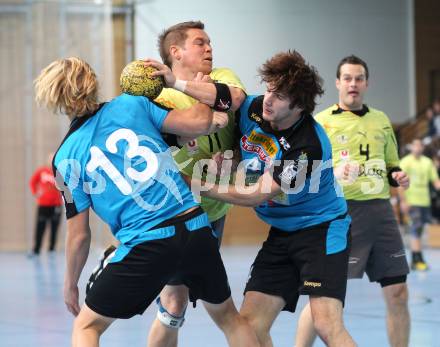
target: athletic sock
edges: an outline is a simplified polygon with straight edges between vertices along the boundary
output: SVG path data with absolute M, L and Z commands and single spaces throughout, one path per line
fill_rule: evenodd
M 412 255 L 412 263 L 416 263 L 422 261 L 421 257 L 421 253 L 419 252 L 414 252 L 413 250 Z

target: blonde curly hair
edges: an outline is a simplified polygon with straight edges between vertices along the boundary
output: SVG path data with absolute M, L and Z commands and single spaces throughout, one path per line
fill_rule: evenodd
M 80 117 L 93 112 L 98 108 L 98 81 L 95 73 L 88 63 L 77 57 L 69 57 L 71 58 L 60 59 L 53 62 L 43 69 L 34 82 L 36 96 L 35 99 L 38 104 L 46 107 L 54 113 L 61 112 L 71 117 Z

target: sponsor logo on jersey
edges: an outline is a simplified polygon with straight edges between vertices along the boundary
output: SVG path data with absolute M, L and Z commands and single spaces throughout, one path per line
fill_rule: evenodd
M 344 134 L 341 134 L 336 137 L 337 142 L 340 144 L 347 144 L 348 142 L 348 136 Z
M 249 136 L 244 135 L 241 139 L 241 146 L 244 151 L 257 153 L 260 160 L 266 163 L 270 162 L 276 155 L 278 149 L 275 143 L 274 139 L 266 135 L 257 133 L 254 129 Z
M 340 158 L 343 160 L 348 160 L 350 157 L 349 150 L 345 149 L 346 150 L 341 150 L 340 153 Z
M 290 184 L 295 177 L 297 176 L 298 172 L 302 170 L 305 166 L 305 163 L 300 161 L 295 161 L 291 163 L 284 167 L 282 172 L 279 176 L 280 179 L 284 182 L 288 184 Z
M 186 143 L 187 150 L 190 155 L 193 155 L 197 153 L 199 149 L 198 143 L 196 138 Z
M 369 161 L 371 162 L 363 163 L 359 166 L 359 172 L 358 176 L 361 177 L 370 177 L 383 178 L 385 177 L 387 173 L 385 168 L 378 165 L 374 165 L 374 162 Z
M 249 116 L 249 118 L 259 124 L 263 123 L 262 122 L 262 118 L 258 115 L 256 113 L 252 112 Z
M 385 143 L 385 137 L 381 135 L 376 135 L 375 134 L 374 139 L 379 142 Z
M 279 140 L 280 144 L 282 145 L 285 150 L 289 150 L 291 147 L 290 145 L 285 138 L 286 137 L 281 137 Z
M 307 153 L 303 152 L 302 151 L 298 158 L 299 161 L 304 161 L 308 160 L 308 158 Z
M 296 177 L 298 170 L 298 166 L 299 166 L 297 161 L 295 161 L 284 167 L 282 172 L 279 176 L 279 178 L 283 181 L 287 183 L 290 183 L 294 177 Z

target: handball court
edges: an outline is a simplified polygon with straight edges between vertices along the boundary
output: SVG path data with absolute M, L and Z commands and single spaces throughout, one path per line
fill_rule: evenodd
M 0 347 L 42 346 L 49 347 L 69 346 L 73 317 L 64 306 L 62 292 L 64 268 L 64 252 L 50 254 L 44 253 L 38 258 L 27 258 L 25 253 L 3 252 L 0 255 Z M 432 268 L 426 272 L 412 272 L 409 276 L 411 324 L 410 347 L 440 347 L 440 250 L 430 249 L 426 251 L 426 258 Z M 379 285 L 371 284 L 365 277 L 361 280 L 349 280 L 344 319 L 347 327 L 359 346 L 376 347 L 388 346 L 384 319 L 385 309 Z M 226 341 L 220 331 L 210 319 L 199 301 L 196 309 L 189 307 L 186 316 L 186 321 L 180 332 L 180 347 L 215 347 L 226 346 Z M 142 316 L 137 316 L 129 320 L 117 320 L 101 338 L 101 345 L 106 347 L 127 346 L 133 347 L 146 346 L 147 332 L 156 313 L 156 305 L 152 304 Z M 258 250 L 258 246 L 223 246 L 222 252 L 235 303 L 241 305 L 242 293 L 251 263 Z M 286 346 L 293 347 L 296 324 L 300 310 L 307 300 L 303 295 L 300 300 L 295 314 L 281 312 L 272 329 L 274 346 Z M 96 264 L 101 252 L 92 249 L 80 281 L 81 302 L 83 302 L 86 280 Z M 314 346 L 324 346 L 319 340 Z

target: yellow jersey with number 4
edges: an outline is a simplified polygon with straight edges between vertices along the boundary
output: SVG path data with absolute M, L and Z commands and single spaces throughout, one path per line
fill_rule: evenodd
M 333 166 L 337 167 L 345 162 L 353 162 L 359 165 L 359 175 L 354 181 L 347 184 L 341 183 L 346 200 L 388 199 L 390 195 L 390 188 L 388 178 L 388 174 L 391 169 L 399 166 L 397 143 L 392 126 L 389 119 L 384 112 L 364 105 L 361 111 L 344 111 L 336 104 L 316 115 L 315 119 L 323 126 L 332 144 Z

